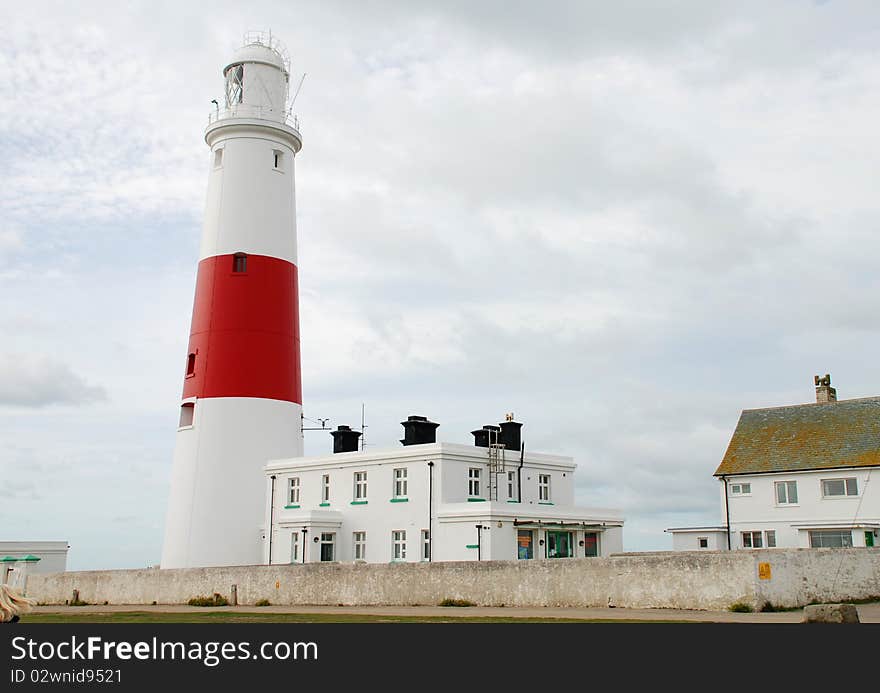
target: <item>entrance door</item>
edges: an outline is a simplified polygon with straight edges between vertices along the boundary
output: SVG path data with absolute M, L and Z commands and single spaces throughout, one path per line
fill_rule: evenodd
M 320 561 L 329 561 L 331 562 L 335 560 L 335 533 L 321 533 L 320 554 Z
M 598 533 L 592 532 L 585 532 L 584 536 L 585 556 L 588 557 L 598 557 Z
M 572 533 L 561 531 L 547 531 L 547 558 L 565 558 L 572 557 Z
M 874 536 L 873 531 L 865 531 L 864 536 L 865 534 L 865 547 L 874 547 Z

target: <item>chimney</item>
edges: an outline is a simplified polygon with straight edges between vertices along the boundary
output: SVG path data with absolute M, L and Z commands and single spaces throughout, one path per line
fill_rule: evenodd
M 330 431 L 333 438 L 333 453 L 356 452 L 358 449 L 359 439 L 362 434 L 361 432 L 352 430 L 349 426 L 343 425 L 339 425 L 336 431 Z
M 400 423 L 404 428 L 404 438 L 399 441 L 405 446 L 432 443 L 436 443 L 436 430 L 439 424 L 428 420 L 425 416 L 409 416 L 407 420 Z
M 523 424 L 514 421 L 514 414 L 510 413 L 506 415 L 506 421 L 500 424 L 500 434 L 498 442 L 504 444 L 506 450 L 512 450 L 519 451 L 521 447 L 521 429 Z
M 478 447 L 483 447 L 488 448 L 490 444 L 500 442 L 500 427 L 493 425 L 487 425 L 471 432 L 475 439 L 474 444 Z
M 816 388 L 816 403 L 832 403 L 837 401 L 836 389 L 831 386 L 831 378 L 829 374 L 825 374 L 825 376 L 821 377 L 817 375 L 814 376 L 814 381 Z

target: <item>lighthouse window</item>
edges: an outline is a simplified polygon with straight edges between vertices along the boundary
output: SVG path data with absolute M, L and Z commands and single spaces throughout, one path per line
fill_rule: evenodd
M 181 407 L 179 426 L 180 428 L 192 426 L 194 419 L 194 403 L 184 403 Z
M 214 153 L 214 168 L 218 168 L 222 166 L 223 152 L 223 148 L 218 148 Z
M 243 90 L 243 65 L 236 65 L 229 68 L 226 74 L 226 106 L 230 107 L 242 102 Z
M 274 168 L 277 170 L 283 170 L 283 152 L 279 150 L 273 150 L 273 154 Z
M 238 273 L 243 273 L 247 271 L 247 255 L 243 253 L 236 253 L 233 257 L 233 272 Z
M 194 375 L 195 370 L 195 366 L 196 354 L 191 352 L 188 356 L 187 361 L 186 372 L 186 376 L 190 376 Z

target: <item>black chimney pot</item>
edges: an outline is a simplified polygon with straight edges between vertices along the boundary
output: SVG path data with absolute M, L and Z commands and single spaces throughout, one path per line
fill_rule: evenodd
M 495 425 L 486 425 L 479 429 L 475 430 L 470 433 L 475 436 L 475 446 L 488 448 L 490 444 L 500 442 L 500 427 Z
M 330 431 L 333 438 L 333 453 L 354 452 L 358 450 L 359 443 L 359 439 L 362 433 L 358 431 L 353 431 L 348 425 L 339 425 L 336 431 Z
M 419 416 L 409 416 L 407 420 L 400 423 L 404 428 L 404 438 L 399 441 L 405 446 L 432 443 L 436 443 L 436 430 L 439 424 L 428 420 L 427 417 Z
M 506 450 L 512 450 L 519 451 L 521 448 L 521 429 L 523 424 L 511 420 L 500 423 L 500 433 L 498 442 L 504 444 Z

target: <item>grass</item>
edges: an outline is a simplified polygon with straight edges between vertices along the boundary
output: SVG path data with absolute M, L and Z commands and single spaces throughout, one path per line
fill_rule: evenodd
M 224 606 L 228 605 L 228 600 L 218 593 L 214 593 L 212 597 L 200 596 L 192 598 L 186 603 L 191 606 L 210 607 L 217 606 Z
M 200 612 L 132 612 L 72 613 L 51 612 L 29 613 L 22 619 L 22 623 L 698 623 L 694 621 L 678 621 L 671 619 L 667 621 L 648 620 L 549 618 L 410 616 L 360 614 L 292 613 L 259 613 L 224 611 Z
M 736 602 L 729 607 L 729 611 L 733 612 L 750 613 L 755 610 L 749 605 L 745 603 L 741 602 Z

